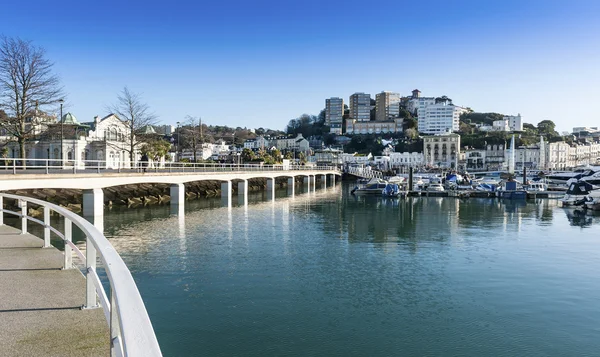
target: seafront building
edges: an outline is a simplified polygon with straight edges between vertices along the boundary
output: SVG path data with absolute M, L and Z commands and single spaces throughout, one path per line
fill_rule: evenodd
M 68 165 L 76 165 L 80 167 L 84 165 L 83 160 L 94 160 L 103 161 L 106 168 L 130 167 L 130 157 L 129 153 L 131 141 L 131 129 L 113 113 L 101 118 L 96 116 L 92 122 L 80 123 L 72 113 L 65 113 L 62 118 L 62 123 L 56 119 L 42 123 L 35 123 L 40 126 L 34 130 L 40 131 L 35 138 L 26 143 L 26 158 L 34 159 L 61 160 L 61 155 L 66 160 L 72 161 Z M 10 141 L 7 145 L 9 158 L 20 158 L 21 156 L 18 144 Z M 140 155 L 138 146 L 133 153 L 134 162 L 138 160 Z
M 460 135 L 453 133 L 445 133 L 447 134 L 442 134 L 430 136 L 426 136 L 423 138 L 424 144 L 424 162 L 428 165 L 446 168 L 458 168 L 458 164 L 460 151 Z
M 356 120 L 346 120 L 346 134 L 377 134 L 394 133 L 398 133 L 403 131 L 403 118 L 395 118 L 395 119 L 383 121 L 372 121 L 360 122 Z
M 333 97 L 326 100 L 325 117 L 325 121 L 326 125 L 330 127 L 330 132 L 337 135 L 342 135 L 343 118 L 344 110 L 343 98 Z

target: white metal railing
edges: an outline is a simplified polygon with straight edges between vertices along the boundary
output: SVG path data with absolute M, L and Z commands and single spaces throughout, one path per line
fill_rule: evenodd
M 15 195 L 0 193 L 0 225 L 4 225 L 4 213 L 20 217 L 22 234 L 26 234 L 28 220 L 44 226 L 44 247 L 50 247 L 50 236 L 52 231 L 65 242 L 64 255 L 64 270 L 73 268 L 72 256 L 74 251 L 85 266 L 86 286 L 86 300 L 83 308 L 97 308 L 99 300 L 110 328 L 111 356 L 162 356 L 158 342 L 144 304 L 131 273 L 115 249 L 102 233 L 89 222 L 80 216 L 64 208 L 41 200 Z M 72 227 L 74 223 L 86 236 L 85 256 L 72 241 Z M 96 271 L 97 254 L 98 254 L 106 272 L 110 284 L 110 301 Z M 27 210 L 28 202 L 43 207 L 44 217 L 43 221 L 28 215 Z M 50 214 L 52 210 L 64 218 L 64 232 L 50 226 Z M 20 212 L 12 211 L 5 209 L 3 203 L 4 198 L 17 200 Z
M 139 161 L 97 160 L 74 160 L 34 159 L 0 158 L 0 174 L 18 174 L 27 173 L 50 174 L 67 174 L 113 172 L 123 173 L 142 172 L 181 172 L 190 173 L 238 171 L 305 171 L 309 170 L 328 171 L 337 171 L 337 167 L 331 166 L 289 165 L 276 164 L 272 165 L 265 165 L 253 163 L 237 164 L 205 163 L 171 162 Z
M 381 172 L 379 171 L 368 169 L 361 167 L 352 167 L 352 166 L 347 168 L 347 173 L 357 176 L 365 178 L 381 178 L 383 177 Z

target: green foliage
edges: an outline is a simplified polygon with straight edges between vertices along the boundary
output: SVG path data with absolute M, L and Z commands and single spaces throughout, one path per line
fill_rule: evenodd
M 249 162 L 255 160 L 256 157 L 253 151 L 247 148 L 244 148 L 241 154 L 241 160 L 244 162 Z
M 319 114 L 319 117 L 312 115 L 306 114 L 302 114 L 301 116 L 295 119 L 290 120 L 286 128 L 287 134 L 295 135 L 302 134 L 302 136 L 307 138 L 313 136 L 321 136 L 325 132 L 329 132 L 328 127 L 325 131 L 325 120 L 324 115 Z
M 345 152 L 352 153 L 366 154 L 371 153 L 374 155 L 381 155 L 383 148 L 381 141 L 377 136 L 372 134 L 366 135 L 354 135 L 349 143 L 345 147 Z
M 159 158 L 166 157 L 172 145 L 168 141 L 161 139 L 157 139 L 146 142 L 142 145 L 140 149 L 142 154 L 147 154 L 150 158 L 159 157 Z
M 539 122 L 537 126 L 538 133 L 547 137 L 551 137 L 558 136 L 560 135 L 555 131 L 555 124 L 553 121 L 549 120 L 544 120 L 540 122 Z
M 494 120 L 502 120 L 504 116 L 503 114 L 495 113 L 485 113 L 469 112 L 461 114 L 460 118 L 461 122 L 470 123 L 474 124 L 477 123 L 488 125 L 492 125 Z

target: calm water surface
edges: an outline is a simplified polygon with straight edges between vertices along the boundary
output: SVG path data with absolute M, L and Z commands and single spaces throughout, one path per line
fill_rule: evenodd
M 338 187 L 286 199 L 281 192 L 276 201 L 265 201 L 261 195 L 251 198 L 249 206 L 222 207 L 220 200 L 188 201 L 184 218 L 171 215 L 168 206 L 113 210 L 105 216 L 106 233 L 132 271 L 145 302 L 165 356 L 587 356 L 600 355 L 600 216 L 579 217 L 557 206 L 554 200 L 520 203 L 484 199 L 418 198 L 397 201 L 373 197 L 351 197 L 348 186 Z

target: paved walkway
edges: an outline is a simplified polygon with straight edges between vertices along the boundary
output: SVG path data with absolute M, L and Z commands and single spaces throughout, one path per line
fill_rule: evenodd
M 0 229 L 0 355 L 5 356 L 110 356 L 108 326 L 101 308 L 89 310 L 79 309 L 85 300 L 85 279 L 77 269 L 61 270 L 64 258 L 62 253 L 55 248 L 42 249 L 43 240 L 29 234 L 21 235 L 19 230 L 3 225 Z

